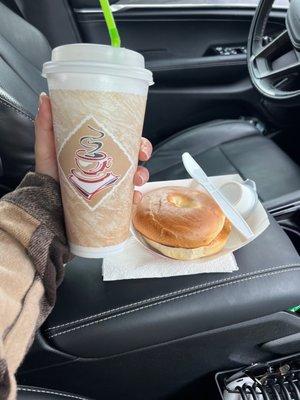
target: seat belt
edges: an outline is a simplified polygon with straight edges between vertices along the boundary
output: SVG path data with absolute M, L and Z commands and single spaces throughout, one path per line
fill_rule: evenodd
M 24 10 L 24 6 L 22 0 L 14 0 L 14 2 L 19 12 L 24 19 L 26 19 L 25 16 Z

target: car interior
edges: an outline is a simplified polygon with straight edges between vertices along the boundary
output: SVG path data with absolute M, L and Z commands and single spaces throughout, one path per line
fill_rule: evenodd
M 154 145 L 153 157 L 146 163 L 152 181 L 188 178 L 181 162 L 181 153 L 189 151 L 208 175 L 238 174 L 244 179 L 252 179 L 256 182 L 259 198 L 268 212 L 270 225 L 261 236 L 235 253 L 239 270 L 233 273 L 203 274 L 156 279 L 143 279 L 102 282 L 101 260 L 75 257 L 66 266 L 64 283 L 59 288 L 55 308 L 40 330 L 17 375 L 19 387 L 18 399 L 120 399 L 124 400 L 193 399 L 300 399 L 300 316 L 296 307 L 300 302 L 300 50 L 300 0 L 222 1 L 110 1 L 122 38 L 122 46 L 143 53 L 147 68 L 153 72 L 155 84 L 150 88 L 143 133 Z M 0 196 L 13 190 L 28 171 L 34 170 L 34 123 L 39 93 L 47 90 L 47 82 L 41 75 L 43 63 L 50 60 L 53 47 L 70 43 L 110 43 L 98 0 L 0 0 Z M 278 387 L 265 396 L 233 387 L 226 393 L 238 397 L 225 397 L 223 392 L 233 379 L 244 379 L 245 375 L 267 379 L 273 373 L 270 386 Z

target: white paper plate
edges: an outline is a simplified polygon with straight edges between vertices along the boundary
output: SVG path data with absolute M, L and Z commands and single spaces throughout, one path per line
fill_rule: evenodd
M 246 220 L 255 235 L 251 240 L 246 239 L 233 227 L 225 247 L 219 252 L 214 255 L 197 259 L 197 262 L 205 262 L 209 260 L 216 259 L 241 248 L 257 238 L 269 225 L 269 221 L 268 216 L 262 204 L 258 201 L 255 208 Z M 192 179 L 186 179 L 184 180 L 162 181 L 148 183 L 141 188 L 137 188 L 144 194 L 155 189 L 167 186 L 178 186 L 196 189 L 202 187 Z M 209 178 L 218 188 L 228 182 L 232 181 L 243 182 L 239 175 L 222 175 Z M 160 256 L 160 257 L 170 259 L 170 258 L 162 254 L 148 244 L 143 238 L 143 236 L 132 227 L 131 230 L 132 234 L 141 245 L 148 251 Z

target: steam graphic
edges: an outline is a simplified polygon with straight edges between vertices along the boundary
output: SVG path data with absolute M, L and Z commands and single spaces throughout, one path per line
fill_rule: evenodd
M 88 125 L 88 129 L 98 133 L 98 136 L 92 136 L 88 135 L 84 136 L 80 139 L 80 148 L 75 151 L 74 160 L 75 160 L 76 168 L 72 168 L 68 177 L 70 182 L 87 200 L 91 200 L 94 196 L 102 190 L 114 184 L 120 177 L 107 170 L 109 170 L 113 165 L 113 158 L 107 155 L 107 153 L 101 150 L 103 146 L 103 142 L 100 140 L 105 137 L 105 133 L 100 130 Z

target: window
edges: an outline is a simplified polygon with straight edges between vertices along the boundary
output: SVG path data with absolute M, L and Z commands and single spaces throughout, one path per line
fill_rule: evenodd
M 245 6 L 250 5 L 256 5 L 258 2 L 258 0 L 120 0 L 114 4 L 119 5 L 125 4 L 140 5 L 154 5 L 152 6 L 159 5 L 190 5 L 195 4 L 195 5 L 199 4 L 199 5 L 203 4 L 203 5 L 207 4 L 208 5 L 212 4 L 213 5 L 220 4 L 220 5 L 224 4 L 229 5 L 233 4 Z M 275 0 L 275 7 L 287 7 L 289 3 L 289 0 Z

